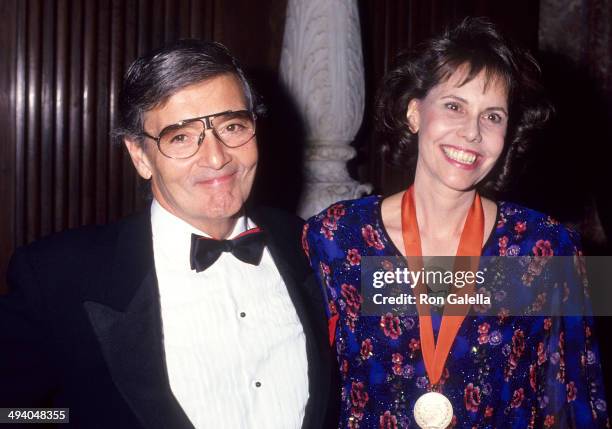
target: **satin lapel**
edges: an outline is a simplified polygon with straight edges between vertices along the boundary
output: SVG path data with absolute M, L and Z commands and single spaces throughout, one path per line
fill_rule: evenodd
M 192 425 L 173 395 L 169 385 L 164 356 L 159 295 L 154 267 L 149 212 L 139 222 L 129 221 L 119 237 L 115 253 L 114 273 L 106 291 L 83 304 L 99 342 L 114 383 L 145 428 L 178 428 L 193 429 Z
M 326 342 L 324 322 L 326 318 L 323 308 L 323 298 L 310 292 L 319 290 L 314 277 L 305 263 L 305 258 L 299 248 L 299 236 L 286 235 L 284 230 L 278 227 L 278 223 L 260 213 L 255 212 L 251 214 L 254 221 L 268 233 L 267 247 L 283 279 L 299 319 L 302 325 L 306 339 L 309 387 L 309 399 L 306 407 L 303 428 L 321 429 L 328 399 L 330 374 L 331 368 L 328 347 L 325 346 Z

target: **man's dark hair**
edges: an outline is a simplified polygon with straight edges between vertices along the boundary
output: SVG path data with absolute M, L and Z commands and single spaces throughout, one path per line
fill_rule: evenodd
M 540 69 L 534 58 L 528 53 L 509 43 L 501 36 L 492 23 L 482 18 L 466 18 L 459 25 L 440 36 L 429 40 L 413 51 L 399 55 L 396 68 L 386 75 L 377 95 L 376 108 L 377 126 L 383 140 L 383 151 L 388 162 L 414 170 L 417 152 L 417 136 L 410 132 L 406 116 L 409 100 L 424 98 L 433 87 L 447 80 L 459 68 L 466 67 L 466 75 L 461 85 L 466 84 L 484 70 L 487 85 L 496 79 L 501 79 L 508 92 L 509 119 L 505 146 L 497 164 L 489 175 L 479 186 L 480 191 L 498 191 L 504 188 L 510 176 L 510 169 L 515 160 L 525 152 L 531 133 L 545 123 L 553 112 L 552 107 L 544 97 L 539 81 Z
M 113 133 L 120 142 L 124 137 L 139 138 L 143 130 L 143 119 L 144 113 L 166 102 L 172 95 L 188 86 L 228 73 L 234 74 L 241 82 L 248 109 L 260 115 L 263 113 L 264 108 L 237 60 L 224 45 L 216 42 L 210 42 L 191 39 L 185 39 L 141 57 L 131 64 L 125 75 L 119 101 L 119 125 Z

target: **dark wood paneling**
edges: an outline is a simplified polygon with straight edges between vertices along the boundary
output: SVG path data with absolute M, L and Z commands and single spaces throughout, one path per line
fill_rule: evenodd
M 15 116 L 15 139 L 12 143 L 9 139 L 8 145 L 12 145 L 15 152 L 14 160 L 7 160 L 14 163 L 15 206 L 12 208 L 14 217 L 14 231 L 11 232 L 14 246 L 25 241 L 25 231 L 26 219 L 24 214 L 26 197 L 25 192 L 25 174 L 24 170 L 26 145 L 25 106 L 27 93 L 26 84 L 26 43 L 25 32 L 21 29 L 26 27 L 26 12 L 21 2 L 17 2 L 15 9 L 16 20 L 17 25 L 15 34 L 10 34 L 15 40 L 13 46 L 16 58 L 16 71 L 14 75 L 15 85 L 15 102 L 6 114 Z
M 54 66 L 56 57 L 54 52 L 56 44 L 55 37 L 55 28 L 56 24 L 55 9 L 53 2 L 43 2 L 41 6 L 42 17 L 49 17 L 42 20 L 42 28 L 40 45 L 41 51 L 41 61 L 40 78 L 41 94 L 40 105 L 41 109 L 38 127 L 40 131 L 39 151 L 40 155 L 40 174 L 39 178 L 40 184 L 40 224 L 39 235 L 47 235 L 52 231 L 53 217 L 53 203 L 54 193 L 53 184 L 54 156 L 54 119 L 55 115 L 54 90 L 56 82 L 55 70 Z
M 108 86 L 108 125 L 110 130 L 114 129 L 117 123 L 118 101 L 121 84 L 121 78 L 126 59 L 124 55 L 128 52 L 128 58 L 132 58 L 135 46 L 134 32 L 131 31 L 133 18 L 126 12 L 135 8 L 127 2 L 113 2 L 111 10 L 109 47 L 110 51 Z M 123 184 L 123 160 L 121 146 L 112 142 L 107 147 L 109 152 L 108 167 L 108 195 L 119 196 L 123 194 L 128 197 L 122 203 L 122 199 L 117 197 L 108 199 L 108 216 L 112 219 L 118 218 L 122 213 L 121 207 L 134 198 L 128 190 L 128 184 Z M 130 185 L 129 189 L 133 189 Z
M 41 156 L 40 146 L 41 136 L 41 71 L 42 67 L 41 48 L 41 2 L 24 2 L 22 7 L 26 7 L 26 23 L 29 30 L 26 34 L 26 74 L 25 78 L 27 95 L 25 106 L 25 162 L 17 166 L 25 177 L 25 186 L 23 190 L 26 194 L 25 209 L 26 224 L 28 227 L 25 232 L 26 240 L 31 241 L 40 235 L 41 228 L 40 216 L 41 218 L 40 202 L 41 198 L 40 175 L 41 170 L 40 166 Z M 21 218 L 21 212 L 16 214 Z
M 6 20 L 3 24 L 0 34 L 0 50 L 2 58 L 0 62 L 0 142 L 0 194 L 1 198 L 0 211 L 0 279 L 4 278 L 8 259 L 15 245 L 15 216 L 16 194 L 15 143 L 17 135 L 17 124 L 14 107 L 17 101 L 18 82 L 16 78 L 17 64 L 17 30 L 18 20 L 22 17 L 17 15 L 17 0 L 0 1 L 0 16 L 16 18 Z M 0 292 L 2 292 L 2 284 L 0 280 Z
M 236 13 L 228 13 L 226 0 L 215 0 L 214 5 L 215 9 L 214 38 L 228 46 L 231 51 L 237 53 L 241 63 L 251 69 L 271 69 L 270 65 L 274 65 L 274 71 L 279 62 L 284 28 L 284 18 L 286 11 L 286 0 L 279 0 L 266 2 L 266 8 L 262 11 L 262 3 L 249 0 L 233 0 L 230 4 Z
M 83 53 L 81 66 L 82 74 L 81 110 L 79 117 L 74 119 L 81 121 L 81 129 L 80 142 L 90 142 L 80 145 L 81 149 L 80 159 L 70 159 L 70 163 L 79 162 L 81 166 L 78 180 L 81 184 L 79 195 L 80 209 L 79 224 L 89 224 L 94 222 L 93 212 L 95 193 L 93 193 L 96 168 L 94 154 L 96 150 L 95 141 L 95 122 L 97 103 L 95 90 L 96 72 L 96 60 L 98 55 L 97 36 L 98 17 L 97 2 L 91 1 L 82 2 L 84 7 L 83 18 Z
M 70 17 L 69 46 L 70 57 L 65 59 L 69 63 L 70 77 L 70 86 L 67 90 L 67 97 L 70 101 L 68 124 L 69 133 L 68 138 L 68 160 L 66 166 L 68 173 L 68 191 L 69 197 L 67 227 L 74 227 L 80 225 L 80 216 L 81 174 L 82 166 L 80 161 L 82 148 L 81 142 L 82 136 L 82 96 L 83 80 L 82 69 L 84 24 L 83 19 L 83 2 L 68 1 L 68 7 L 72 12 Z
M 55 39 L 55 74 L 54 103 L 55 107 L 54 130 L 54 141 L 55 145 L 54 158 L 53 194 L 54 202 L 53 230 L 59 230 L 64 227 L 68 214 L 69 189 L 68 180 L 68 159 L 69 113 L 70 109 L 68 91 L 70 85 L 69 50 L 70 35 L 68 29 L 71 22 L 68 7 L 68 0 L 61 0 L 56 3 L 55 11 L 57 20 Z

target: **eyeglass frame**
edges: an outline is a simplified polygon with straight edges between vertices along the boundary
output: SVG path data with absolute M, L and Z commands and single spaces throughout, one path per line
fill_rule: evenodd
M 241 147 L 253 139 L 256 134 L 256 126 L 255 126 L 257 117 L 254 111 L 246 109 L 242 110 L 229 110 L 199 117 L 185 119 L 173 124 L 167 126 L 162 129 L 157 137 L 154 137 L 144 131 L 143 131 L 138 135 L 142 137 L 147 137 L 155 141 L 159 151 L 164 156 L 171 159 L 188 159 L 194 156 L 199 150 L 204 140 L 205 131 L 209 129 L 212 130 L 214 136 L 226 147 L 231 149 Z M 160 142 L 162 134 L 168 129 L 174 127 L 179 127 L 195 121 L 201 122 L 204 126 L 204 128 L 198 139 L 197 149 L 193 154 L 183 158 L 177 158 L 169 156 L 162 151 L 160 147 Z M 254 131 L 250 138 L 243 143 L 237 146 L 229 146 L 219 137 L 211 121 L 216 117 L 228 114 L 230 113 L 247 113 L 253 118 Z

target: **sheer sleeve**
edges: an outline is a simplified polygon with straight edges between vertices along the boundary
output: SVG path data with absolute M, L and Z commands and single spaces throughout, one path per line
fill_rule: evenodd
M 327 262 L 326 253 L 335 244 L 320 232 L 321 228 L 322 230 L 320 216 L 315 216 L 308 220 L 304 227 L 302 238 L 302 245 L 305 252 L 315 273 L 316 277 L 326 304 L 326 312 L 328 319 L 328 329 L 330 346 L 334 344 L 336 332 L 339 316 L 336 305 L 336 293 L 330 283 L 330 268 Z
M 561 315 L 544 319 L 544 348 L 540 351 L 543 355 L 536 365 L 542 362 L 541 379 L 538 384 L 542 386 L 538 400 L 541 410 L 542 428 L 605 428 L 609 427 L 599 348 L 595 337 L 594 320 L 591 314 L 591 306 L 586 285 L 579 236 L 572 231 L 564 230 L 566 244 L 560 247 L 559 255 L 570 261 L 563 264 L 566 271 L 558 285 L 562 292 Z

